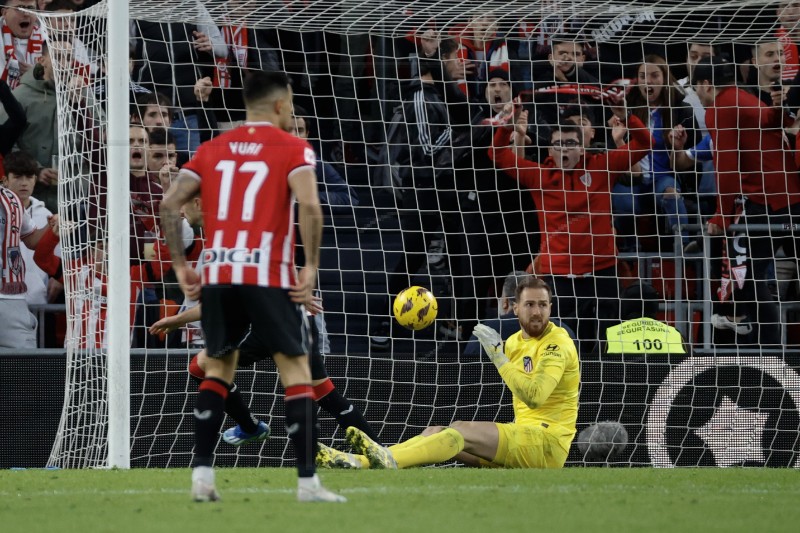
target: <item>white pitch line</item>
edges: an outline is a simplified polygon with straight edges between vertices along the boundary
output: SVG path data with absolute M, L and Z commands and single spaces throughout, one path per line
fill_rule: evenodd
M 184 489 L 171 488 L 149 489 L 101 490 L 96 489 L 80 490 L 76 491 L 56 489 L 57 490 L 30 492 L 0 491 L 0 497 L 37 497 L 90 496 L 141 496 L 171 494 L 180 495 L 189 493 L 188 487 Z M 556 486 L 548 485 L 458 485 L 458 492 L 481 493 L 489 492 L 496 493 L 519 493 L 523 492 L 528 494 L 579 493 L 596 490 L 596 486 L 585 484 L 561 484 Z M 385 486 L 381 487 L 339 487 L 335 491 L 347 494 L 396 494 L 452 495 L 452 487 L 408 486 Z M 296 489 L 292 488 L 237 487 L 224 488 L 224 494 L 293 494 Z M 722 487 L 718 491 L 730 494 L 769 494 L 779 492 L 785 494 L 800 494 L 800 487 L 775 491 L 766 488 L 746 487 Z M 622 492 L 627 493 L 634 487 L 630 485 L 612 484 L 604 486 L 604 490 L 611 492 Z M 675 491 L 662 487 L 649 487 L 647 494 L 660 493 L 667 494 Z
M 101 490 L 97 489 L 79 490 L 53 490 L 32 492 L 0 491 L 0 497 L 38 497 L 85 496 L 117 496 L 142 495 L 184 494 L 189 492 L 188 486 L 186 489 L 173 489 L 169 488 L 147 489 Z M 395 493 L 442 494 L 452 494 L 452 487 L 398 487 L 350 487 L 336 488 L 337 492 L 348 493 L 367 493 L 371 494 L 380 493 L 388 494 Z M 495 485 L 460 485 L 458 491 L 467 492 L 537 492 L 533 487 L 516 485 L 499 487 Z M 224 494 L 292 494 L 297 490 L 293 488 L 272 488 L 241 487 L 224 489 Z

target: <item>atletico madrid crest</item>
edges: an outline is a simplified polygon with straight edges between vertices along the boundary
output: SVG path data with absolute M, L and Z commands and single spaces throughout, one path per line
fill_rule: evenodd
M 532 361 L 531 357 L 527 356 L 526 355 L 523 359 L 523 367 L 525 371 L 526 372 L 530 373 L 532 370 Z

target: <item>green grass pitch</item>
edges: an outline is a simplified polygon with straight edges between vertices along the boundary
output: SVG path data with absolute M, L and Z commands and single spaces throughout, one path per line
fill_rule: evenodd
M 7 533 L 26 532 L 129 532 L 284 532 L 351 533 L 430 532 L 535 533 L 650 531 L 738 531 L 759 532 L 798 531 L 800 521 L 800 473 L 796 470 L 760 469 L 645 469 L 569 468 L 557 471 L 481 470 L 458 468 L 432 468 L 397 471 L 320 471 L 326 485 L 350 498 L 347 504 L 302 504 L 295 502 L 295 469 L 241 469 L 217 469 L 217 485 L 223 501 L 196 505 L 189 498 L 190 473 L 188 469 L 82 470 L 52 470 L 0 471 L 0 531 Z

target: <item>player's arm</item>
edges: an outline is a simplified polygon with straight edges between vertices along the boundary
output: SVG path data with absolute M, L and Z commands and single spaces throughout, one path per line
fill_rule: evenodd
M 34 251 L 34 262 L 47 274 L 58 281 L 63 283 L 63 274 L 62 259 L 55 254 L 55 250 L 60 241 L 58 232 L 60 231 L 57 220 L 54 225 L 50 227 L 51 231 L 44 233 L 38 243 Z
M 22 242 L 30 249 L 35 249 L 37 245 L 45 233 L 49 231 L 49 227 L 45 226 L 45 227 L 37 229 L 25 236 L 21 238 Z
M 193 299 L 199 299 L 200 287 L 198 274 L 187 265 L 184 251 L 182 235 L 182 224 L 180 211 L 183 205 L 200 192 L 200 182 L 196 174 L 182 170 L 160 204 L 160 213 L 161 223 L 176 275 L 186 296 Z
M 503 342 L 499 332 L 480 323 L 473 329 L 473 334 L 478 338 L 487 354 L 497 368 L 502 378 L 513 394 L 531 408 L 537 408 L 545 402 L 562 378 L 566 363 L 566 357 L 567 349 L 556 341 L 548 343 L 540 357 L 536 367 L 532 373 L 528 373 L 514 365 L 510 364 L 503 350 Z
M 46 233 L 51 232 L 51 227 L 58 225 L 58 215 L 53 215 L 48 218 L 48 225 L 37 229 L 33 226 L 33 222 L 26 211 L 23 215 L 23 225 L 21 229 L 21 233 L 20 240 L 29 248 L 34 250 Z
M 544 404 L 560 381 L 564 373 L 566 362 L 566 347 L 554 342 L 545 347 L 533 372 L 529 373 L 515 365 L 507 364 L 498 369 L 503 380 L 515 396 L 521 400 L 529 407 L 534 409 Z
M 489 158 L 494 162 L 497 169 L 516 179 L 522 184 L 531 189 L 541 189 L 541 171 L 538 164 L 523 158 L 519 158 L 515 152 L 510 146 L 511 139 L 514 129 L 506 127 L 498 127 L 494 135 L 492 145 L 488 151 Z
M 201 304 L 199 304 L 173 316 L 164 317 L 155 323 L 149 328 L 149 332 L 154 335 L 162 333 L 170 333 L 176 329 L 192 322 L 200 321 L 201 317 Z
M 311 304 L 312 298 L 311 291 L 315 288 L 317 271 L 320 259 L 320 250 L 322 234 L 323 216 L 318 194 L 316 173 L 313 166 L 308 165 L 298 168 L 289 175 L 288 182 L 298 204 L 298 220 L 305 258 L 305 264 L 302 269 L 298 283 L 290 292 L 292 300 L 307 306 Z
M 619 172 L 628 170 L 652 151 L 654 141 L 649 129 L 643 124 L 639 118 L 634 115 L 627 116 L 627 127 L 630 137 L 629 143 L 609 151 L 606 155 L 608 163 L 601 166 L 607 169 L 611 172 Z

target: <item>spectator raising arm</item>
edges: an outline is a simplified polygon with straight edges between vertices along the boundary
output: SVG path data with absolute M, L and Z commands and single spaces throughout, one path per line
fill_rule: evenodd
M 613 150 L 611 150 L 606 154 L 608 161 L 607 169 L 612 172 L 618 172 L 630 170 L 631 166 L 647 155 L 653 148 L 653 138 L 649 130 L 641 121 L 638 117 L 631 115 L 627 117 L 628 130 L 630 134 L 630 142 Z M 615 116 L 613 120 L 621 121 L 622 119 Z
M 517 153 L 510 146 L 511 139 L 516 127 L 512 124 L 497 129 L 494 136 L 492 145 L 489 149 L 489 158 L 495 163 L 496 167 L 517 180 L 522 184 L 531 189 L 537 189 L 541 188 L 541 170 L 539 164 L 523 158 L 518 157 Z

